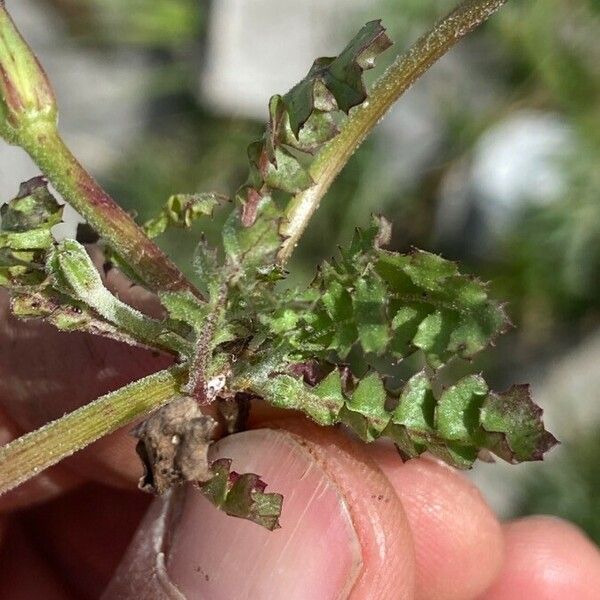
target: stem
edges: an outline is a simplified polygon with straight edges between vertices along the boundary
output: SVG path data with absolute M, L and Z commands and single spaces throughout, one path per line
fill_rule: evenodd
M 113 248 L 127 263 L 141 280 L 148 284 L 152 290 L 170 291 L 189 290 L 198 296 L 198 293 L 175 265 L 154 242 L 149 239 L 128 213 L 123 210 L 91 176 L 77 160 L 61 138 L 54 124 L 45 121 L 31 126 L 19 139 L 19 143 L 28 153 L 59 192 Z
M 311 187 L 295 196 L 286 210 L 286 222 L 280 230 L 285 239 L 277 256 L 279 264 L 287 262 L 322 198 L 356 149 L 399 97 L 442 56 L 464 37 L 500 8 L 508 0 L 466 0 L 444 18 L 428 33 L 423 36 L 404 54 L 399 56 L 374 86 L 367 101 L 353 111 L 340 132 L 317 156 L 310 169 L 310 173 L 315 183 Z
M 164 405 L 178 395 L 180 387 L 185 382 L 185 369 L 181 367 L 173 367 L 142 379 L 107 395 L 101 397 L 69 414 L 15 440 L 0 449 L 0 495 L 6 492 L 100 438 Z

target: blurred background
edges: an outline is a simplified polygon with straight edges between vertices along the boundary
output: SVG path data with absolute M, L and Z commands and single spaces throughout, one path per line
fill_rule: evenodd
M 318 261 L 332 255 L 373 212 L 382 213 L 394 223 L 393 249 L 403 251 L 414 245 L 460 261 L 464 269 L 490 281 L 494 296 L 508 302 L 508 312 L 516 327 L 473 365 L 455 365 L 456 373 L 481 368 L 495 388 L 503 389 L 514 382 L 532 382 L 534 398 L 544 408 L 547 426 L 563 443 L 542 463 L 517 466 L 479 464 L 470 475 L 502 517 L 538 512 L 560 515 L 578 524 L 600 544 L 600 0 L 514 0 L 485 26 L 465 40 L 409 91 L 355 156 L 330 191 L 299 248 L 292 269 L 298 279 L 309 277 Z M 153 215 L 171 193 L 205 191 L 233 194 L 247 176 L 246 145 L 262 133 L 269 95 L 285 92 L 305 74 L 315 57 L 338 53 L 365 21 L 381 17 L 395 43 L 388 62 L 453 5 L 455 0 L 75 0 L 7 0 L 15 20 L 40 57 L 55 86 L 59 100 L 62 131 L 80 159 L 125 207 L 144 220 Z M 21 150 L 0 146 L 0 191 L 3 201 L 15 195 L 19 183 L 37 172 Z M 202 229 L 218 228 L 219 218 L 212 224 L 203 222 L 190 233 L 174 232 L 159 241 L 192 278 L 190 258 Z

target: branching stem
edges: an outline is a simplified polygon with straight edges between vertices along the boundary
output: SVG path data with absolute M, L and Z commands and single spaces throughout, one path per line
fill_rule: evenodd
M 294 197 L 287 211 L 287 222 L 283 233 L 286 237 L 278 256 L 280 264 L 287 261 L 326 191 L 352 154 L 391 106 L 435 61 L 506 2 L 506 0 L 467 0 L 446 17 L 429 33 L 423 37 L 405 54 L 398 58 L 373 88 L 368 102 L 353 110 L 341 133 L 332 140 L 317 157 L 310 169 L 315 185 Z M 113 393 L 106 395 L 68 415 L 14 441 L 0 449 L 0 494 L 9 490 L 103 436 L 153 411 L 177 396 L 188 375 L 186 367 L 175 367 L 133 383 Z M 141 231 L 128 214 L 121 210 L 75 159 L 54 128 L 43 127 L 32 131 L 24 147 L 59 191 L 154 289 L 169 290 L 189 289 L 190 285 L 176 267 Z
M 319 154 L 311 166 L 310 173 L 316 184 L 293 197 L 286 212 L 287 221 L 281 231 L 285 238 L 278 254 L 278 262 L 283 265 L 291 256 L 310 219 L 317 209 L 322 198 L 356 149 L 399 97 L 444 54 L 503 5 L 508 0 L 466 0 L 444 18 L 428 33 L 423 36 L 404 54 L 398 57 L 370 91 L 368 100 L 352 111 L 340 133 Z

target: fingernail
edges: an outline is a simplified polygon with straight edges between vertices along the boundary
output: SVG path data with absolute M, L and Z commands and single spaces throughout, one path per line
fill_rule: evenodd
M 346 598 L 361 568 L 361 553 L 358 537 L 352 523 L 346 502 L 335 483 L 299 441 L 287 432 L 263 429 L 246 432 L 226 438 L 217 444 L 215 457 L 227 457 L 233 460 L 232 468 L 238 472 L 258 473 L 268 485 L 268 490 L 283 493 L 284 500 L 280 529 L 270 532 L 253 523 L 229 517 L 217 510 L 194 487 L 188 490 L 181 506 L 177 524 L 168 545 L 166 564 L 169 579 L 184 596 L 190 598 L 231 599 L 262 598 L 291 600 L 313 598 L 321 600 Z

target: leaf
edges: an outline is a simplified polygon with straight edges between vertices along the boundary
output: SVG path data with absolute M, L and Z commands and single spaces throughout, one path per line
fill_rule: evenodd
M 261 196 L 256 199 L 257 204 L 252 208 L 253 214 L 247 226 L 239 227 L 240 218 L 234 211 L 229 217 L 223 228 L 223 242 L 226 255 L 231 266 L 238 270 L 239 275 L 250 274 L 253 281 L 266 264 L 272 264 L 272 259 L 280 245 L 281 239 L 278 233 L 279 223 L 282 213 L 270 196 Z
M 390 419 L 390 415 L 386 408 L 387 393 L 378 374 L 372 373 L 364 379 L 360 380 L 356 389 L 349 400 L 345 402 L 341 415 L 341 420 L 350 426 L 365 441 L 372 441 L 378 438 L 386 427 Z
M 55 242 L 50 229 L 61 221 L 63 209 L 49 192 L 46 180 L 40 176 L 21 184 L 19 194 L 12 200 L 0 207 L 0 283 L 8 287 L 31 286 L 39 285 L 45 278 L 43 267 L 45 254 Z
M 148 237 L 153 238 L 165 232 L 169 227 L 190 228 L 196 220 L 203 216 L 211 217 L 216 207 L 228 200 L 227 197 L 216 193 L 199 193 L 195 194 L 179 194 L 171 196 L 167 201 L 159 215 L 148 221 L 143 226 L 144 230 Z
M 218 459 L 212 463 L 211 469 L 214 474 L 210 480 L 198 484 L 200 490 L 209 501 L 229 515 L 251 521 L 271 530 L 279 528 L 279 518 L 282 509 L 283 497 L 276 493 L 265 493 L 266 485 L 258 475 L 249 473 L 241 475 L 231 470 L 231 459 Z
M 269 120 L 263 137 L 247 147 L 250 170 L 247 182 L 236 193 L 237 208 L 229 222 L 224 241 L 229 260 L 235 265 L 250 263 L 252 274 L 255 267 L 272 265 L 275 252 L 283 240 L 278 234 L 283 223 L 283 210 L 274 210 L 273 198 L 278 194 L 292 195 L 307 189 L 314 184 L 310 172 L 311 157 L 325 144 L 338 134 L 341 114 L 366 101 L 366 91 L 362 76 L 364 70 L 373 67 L 375 57 L 391 45 L 380 22 L 375 20 L 364 26 L 337 58 L 318 58 L 306 77 L 283 96 L 274 94 L 269 103 Z M 254 228 L 254 233 L 245 240 L 235 239 L 243 237 L 245 228 Z M 252 251 L 251 244 L 258 249 Z
M 42 177 L 38 176 L 21 184 L 18 195 L 11 201 L 0 207 L 0 214 L 3 231 L 20 232 L 27 232 L 32 230 L 43 229 L 47 230 L 61 222 L 63 209 L 48 190 L 47 181 Z
M 366 276 L 357 280 L 352 300 L 359 342 L 366 353 L 372 352 L 380 354 L 387 348 L 390 340 L 390 327 L 385 314 L 385 300 L 387 291 L 382 281 L 376 277 Z
M 144 344 L 172 351 L 188 357 L 192 351 L 192 347 L 189 342 L 166 327 L 164 323 L 148 317 L 116 297 L 105 287 L 99 274 L 83 246 L 74 240 L 63 240 L 51 249 L 46 262 L 46 270 L 54 288 L 66 295 L 90 308 L 107 321 Z
M 543 411 L 540 407 L 533 403 L 528 385 L 515 385 L 502 394 L 490 393 L 486 398 L 481 407 L 481 424 L 486 433 L 486 447 L 508 462 L 517 463 L 526 460 L 542 460 L 545 453 L 558 443 L 554 436 L 545 430 L 541 419 Z
M 362 76 L 363 71 L 373 67 L 376 56 L 392 45 L 379 19 L 366 24 L 351 41 L 337 58 L 319 58 L 314 63 L 305 79 L 295 86 L 282 98 L 288 110 L 291 129 L 296 136 L 314 111 L 316 103 L 328 103 L 328 96 L 332 95 L 338 109 L 348 113 L 350 109 L 365 101 L 367 95 Z
M 425 371 L 418 372 L 407 381 L 398 394 L 389 393 L 378 373 L 372 372 L 357 381 L 344 369 L 336 367 L 319 382 L 307 380 L 298 368 L 280 355 L 266 358 L 253 367 L 237 368 L 230 382 L 233 390 L 257 395 L 275 407 L 301 411 L 320 425 L 345 424 L 364 441 L 372 442 L 380 438 L 392 439 L 404 458 L 416 457 L 427 451 L 459 469 L 470 468 L 481 450 L 485 449 L 510 462 L 539 460 L 557 441 L 545 430 L 541 418 L 541 410 L 533 404 L 525 387 L 512 388 L 504 394 L 491 393 L 480 375 L 466 376 L 437 396 L 433 390 L 432 382 Z
M 36 319 L 43 319 L 62 331 L 81 331 L 95 335 L 101 335 L 130 345 L 148 347 L 148 344 L 143 344 L 138 340 L 107 321 L 83 304 L 74 301 L 48 286 L 34 291 L 14 291 L 11 300 L 11 312 L 21 320 Z
M 486 286 L 477 280 L 459 273 L 457 266 L 439 256 L 418 250 L 404 255 L 383 250 L 378 246 L 389 238 L 389 223 L 376 218 L 368 231 L 357 231 L 350 248 L 341 251 L 341 260 L 323 264 L 310 288 L 321 291 L 315 302 L 303 305 L 296 303 L 297 318 L 294 323 L 294 331 L 289 336 L 298 352 L 327 358 L 332 351 L 343 359 L 355 344 L 359 344 L 364 352 L 390 356 L 397 361 L 421 349 L 431 367 L 438 368 L 456 356 L 467 360 L 491 343 L 509 324 L 502 305 L 488 298 Z
M 411 437 L 430 434 L 434 431 L 435 422 L 434 418 L 436 401 L 431 388 L 431 384 L 425 373 L 421 371 L 413 376 L 406 384 L 399 398 L 397 406 L 392 414 L 391 423 L 405 428 L 410 431 Z
M 193 329 L 197 331 L 201 329 L 209 315 L 210 307 L 207 303 L 199 300 L 197 296 L 193 294 L 189 291 L 185 290 L 180 292 L 160 292 L 159 296 L 161 303 L 168 311 L 170 318 L 187 324 Z
M 271 377 L 253 379 L 249 387 L 254 393 L 259 394 L 269 401 L 273 406 L 290 410 L 301 410 L 317 423 L 325 426 L 335 424 L 338 420 L 338 414 L 344 404 L 343 398 L 329 394 L 324 394 L 322 390 L 318 392 L 305 385 L 303 381 L 289 374 L 281 374 Z
M 455 385 L 445 390 L 442 394 L 437 405 L 435 417 L 436 430 L 446 439 L 466 443 L 472 442 L 475 438 L 479 424 L 481 406 L 488 393 L 488 386 L 480 375 L 471 375 L 462 379 Z
M 293 194 L 307 188 L 312 184 L 312 179 L 305 168 L 301 165 L 299 160 L 289 151 L 282 147 L 276 146 L 269 151 L 265 142 L 258 141 L 251 144 L 248 149 L 249 162 L 255 171 L 255 178 L 265 187 L 269 189 L 276 189 Z

